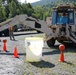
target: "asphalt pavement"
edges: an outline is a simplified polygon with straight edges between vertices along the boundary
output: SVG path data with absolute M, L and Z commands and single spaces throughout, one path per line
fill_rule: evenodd
M 0 50 L 0 75 L 76 75 L 76 48 L 75 48 L 71 45 L 67 45 L 65 46 L 64 55 L 65 62 L 59 62 L 60 52 L 59 48 L 58 48 L 60 44 L 60 42 L 59 44 L 56 40 L 56 43 L 54 47 L 49 48 L 46 43 L 47 42 L 44 42 L 44 46 L 42 50 L 42 61 L 38 62 L 30 62 L 26 61 L 26 53 L 25 42 L 25 38 L 28 37 L 32 37 L 34 36 L 43 37 L 44 39 L 45 35 L 44 33 L 38 34 L 35 32 L 33 33 L 35 34 L 23 32 L 21 34 L 20 32 L 18 33 L 14 33 L 15 35 L 15 39 L 17 40 L 13 41 L 9 39 L 11 38 L 7 37 L 0 37 L 1 40 L 0 45 L 1 45 Z M 6 39 L 7 41 L 6 46 L 7 44 L 6 48 L 7 46 L 7 51 L 4 51 L 3 48 L 3 44 L 2 40 L 3 40 Z M 15 58 L 14 55 L 14 48 L 17 47 L 17 51 L 18 51 L 19 58 Z M 20 35 L 18 34 L 20 33 Z M 23 36 L 22 34 L 23 33 Z

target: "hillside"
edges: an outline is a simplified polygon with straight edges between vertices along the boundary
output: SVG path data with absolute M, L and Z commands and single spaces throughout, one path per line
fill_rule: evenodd
M 41 0 L 36 2 L 31 4 L 33 6 L 37 6 L 37 5 L 41 6 L 49 4 L 51 4 L 51 2 L 55 2 L 59 0 Z
M 54 5 L 54 4 L 57 5 L 57 4 L 61 4 L 61 3 L 75 3 L 76 2 L 76 0 L 42 0 L 32 3 L 31 5 L 33 6 L 48 6 L 48 5 L 51 6 L 51 5 Z M 50 4 L 50 5 L 49 5 Z

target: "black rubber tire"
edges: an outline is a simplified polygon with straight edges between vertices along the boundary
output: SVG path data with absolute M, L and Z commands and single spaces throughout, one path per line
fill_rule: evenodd
M 49 47 L 53 47 L 55 43 L 55 39 L 53 37 L 51 40 L 50 38 L 47 42 L 47 44 Z

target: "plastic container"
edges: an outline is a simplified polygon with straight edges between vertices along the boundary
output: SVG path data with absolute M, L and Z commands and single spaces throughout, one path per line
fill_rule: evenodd
M 36 62 L 41 61 L 42 56 L 42 52 L 43 42 L 43 38 L 39 37 L 27 37 L 26 39 L 25 37 L 25 41 L 26 55 L 26 60 L 30 62 Z

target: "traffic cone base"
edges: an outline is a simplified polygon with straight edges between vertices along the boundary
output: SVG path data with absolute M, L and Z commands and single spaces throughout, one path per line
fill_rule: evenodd
M 19 58 L 19 56 L 12 56 L 15 58 Z
M 15 46 L 14 51 L 14 56 L 15 58 L 19 58 L 17 48 Z
M 6 51 L 7 51 L 6 43 L 4 43 L 3 50 Z
M 61 52 L 59 62 L 64 62 L 64 55 L 62 51 Z

